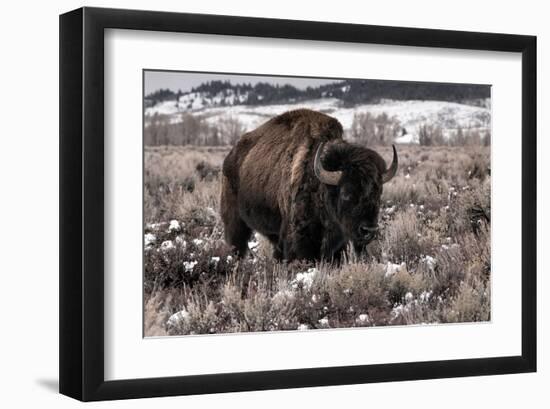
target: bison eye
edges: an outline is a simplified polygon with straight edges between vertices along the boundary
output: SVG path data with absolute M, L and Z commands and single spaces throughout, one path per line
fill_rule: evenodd
M 340 195 L 341 199 L 345 201 L 347 201 L 351 200 L 352 196 L 353 195 L 349 192 L 342 191 Z

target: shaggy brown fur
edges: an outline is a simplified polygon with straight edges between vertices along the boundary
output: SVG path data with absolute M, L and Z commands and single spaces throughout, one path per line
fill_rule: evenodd
M 302 109 L 285 113 L 270 120 L 256 129 L 243 135 L 224 161 L 222 182 L 221 213 L 225 228 L 226 241 L 241 255 L 246 254 L 248 241 L 253 230 L 267 237 L 274 246 L 274 256 L 278 259 L 331 259 L 340 252 L 350 238 L 359 250 L 366 244 L 364 236 L 356 231 L 359 224 L 377 226 L 379 200 L 382 189 L 381 175 L 386 171 L 385 161 L 374 151 L 344 142 L 342 138 L 343 130 L 341 124 L 334 118 L 319 112 Z M 321 142 L 327 142 L 323 162 L 327 170 L 342 170 L 344 176 L 338 186 L 325 185 L 315 176 L 313 165 L 317 148 Z

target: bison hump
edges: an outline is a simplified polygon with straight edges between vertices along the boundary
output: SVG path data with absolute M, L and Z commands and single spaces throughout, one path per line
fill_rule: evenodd
M 298 109 L 289 111 L 275 117 L 265 125 L 271 124 L 281 126 L 285 128 L 290 136 L 294 139 L 310 138 L 315 139 L 330 140 L 341 139 L 343 134 L 343 130 L 342 126 L 338 120 L 330 116 L 317 111 L 306 109 Z

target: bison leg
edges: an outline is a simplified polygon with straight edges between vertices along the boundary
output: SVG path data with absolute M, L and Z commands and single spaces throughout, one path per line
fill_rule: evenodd
M 282 261 L 284 253 L 279 239 L 279 235 L 273 234 L 267 236 L 273 248 L 273 258 L 277 261 Z
M 237 200 L 237 196 L 229 184 L 227 179 L 224 176 L 222 182 L 221 207 L 221 217 L 224 224 L 224 228 L 225 240 L 230 246 L 234 247 L 239 257 L 243 257 L 246 255 L 248 248 L 248 242 L 251 236 L 252 231 L 244 221 L 240 218 Z
M 285 235 L 281 235 L 281 242 L 280 246 L 283 250 L 284 259 L 288 261 L 299 260 L 305 260 L 309 261 L 318 260 L 320 257 L 320 250 L 321 244 L 319 236 L 320 236 L 320 232 L 310 226 L 293 225 L 288 229 Z
M 239 257 L 244 257 L 248 250 L 248 242 L 251 236 L 252 230 L 240 219 L 233 219 L 229 224 L 225 224 L 225 236 L 226 242 L 230 245 L 234 247 Z

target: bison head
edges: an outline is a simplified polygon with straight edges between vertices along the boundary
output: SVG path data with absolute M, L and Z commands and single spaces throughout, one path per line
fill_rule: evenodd
M 316 176 L 323 184 L 327 186 L 328 198 L 326 205 L 330 218 L 338 224 L 346 239 L 352 241 L 356 250 L 360 251 L 377 236 L 378 228 L 378 216 L 383 185 L 395 176 L 398 164 L 398 158 L 395 146 L 393 146 L 393 159 L 390 167 L 386 168 L 385 162 L 379 154 L 372 150 L 362 146 L 344 143 L 331 144 L 325 149 L 322 142 L 317 150 L 314 161 L 314 171 Z

